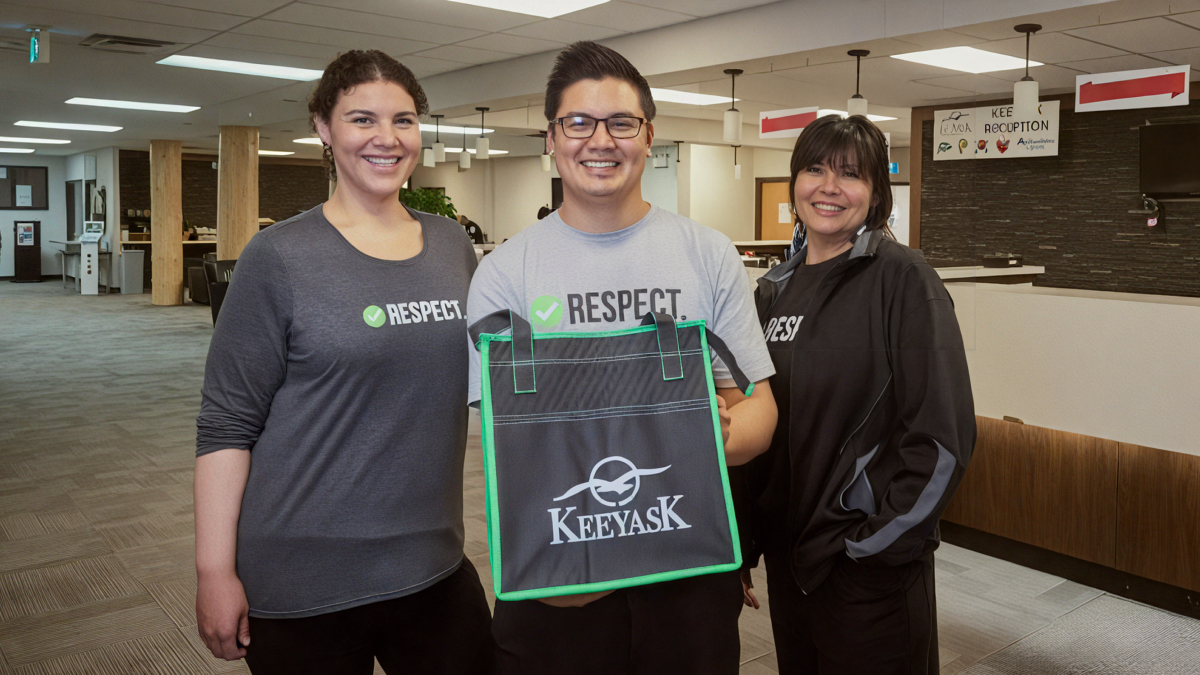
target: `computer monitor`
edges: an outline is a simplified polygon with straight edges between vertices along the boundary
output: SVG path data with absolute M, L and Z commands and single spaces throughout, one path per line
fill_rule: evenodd
M 105 223 L 102 221 L 84 221 L 84 234 L 96 234 L 103 235 L 104 233 Z

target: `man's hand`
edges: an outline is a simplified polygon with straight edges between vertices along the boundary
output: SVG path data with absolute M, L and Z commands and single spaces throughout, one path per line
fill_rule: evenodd
M 197 628 L 203 641 L 215 657 L 230 661 L 244 658 L 250 641 L 248 621 L 248 603 L 242 584 L 235 573 L 201 575 L 198 579 L 198 585 L 196 609 L 197 617 Z
M 756 610 L 760 609 L 760 604 L 753 591 L 753 584 L 750 569 L 743 569 L 740 573 L 744 594 L 743 600 L 745 605 Z
M 732 419 L 726 406 L 726 400 L 718 394 L 717 399 L 719 416 L 723 440 L 723 445 L 727 444 L 729 440 L 731 423 Z

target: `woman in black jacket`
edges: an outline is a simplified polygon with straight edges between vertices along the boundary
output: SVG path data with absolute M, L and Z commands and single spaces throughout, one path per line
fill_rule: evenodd
M 798 232 L 793 256 L 761 279 L 756 293 L 759 315 L 777 374 L 770 380 L 781 413 L 771 449 L 746 467 L 751 562 L 765 555 L 774 635 L 781 673 L 934 674 L 939 670 L 932 552 L 939 546 L 938 520 L 963 475 L 976 438 L 972 396 L 961 335 L 949 293 L 920 253 L 896 242 L 886 224 L 892 207 L 885 136 L 865 117 L 826 116 L 802 131 L 791 158 L 791 192 Z

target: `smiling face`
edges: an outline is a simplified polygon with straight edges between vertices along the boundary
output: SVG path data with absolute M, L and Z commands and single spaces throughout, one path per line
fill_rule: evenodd
M 854 157 L 850 156 L 840 163 L 829 159 L 805 167 L 797 175 L 793 197 L 797 215 L 804 224 L 810 237 L 833 239 L 847 238 L 861 227 L 875 201 L 870 180 L 861 174 Z
M 412 96 L 400 85 L 386 81 L 377 81 L 358 85 L 342 92 L 327 122 L 319 118 L 315 120 L 318 133 L 324 143 L 330 146 L 336 166 L 338 184 L 362 196 L 386 197 L 397 194 L 412 172 L 420 157 L 421 139 L 417 110 Z
M 593 136 L 585 139 L 566 138 L 560 125 L 555 124 L 547 140 L 547 148 L 554 152 L 557 169 L 562 178 L 565 200 L 573 198 L 579 200 L 610 199 L 622 202 L 628 200 L 642 203 L 640 184 L 653 135 L 652 124 L 644 123 L 636 137 L 612 139 L 604 123 L 598 123 Z M 616 116 L 645 117 L 637 91 L 631 84 L 613 77 L 600 80 L 586 79 L 575 82 L 563 90 L 559 109 L 555 115 L 559 118 L 579 115 L 600 119 Z

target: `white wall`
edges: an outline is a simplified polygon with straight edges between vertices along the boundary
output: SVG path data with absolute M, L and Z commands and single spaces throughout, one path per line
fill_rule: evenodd
M 690 217 L 701 224 L 724 233 L 733 241 L 750 240 L 754 239 L 755 169 L 756 151 L 738 152 L 738 161 L 742 166 L 742 179 L 734 179 L 733 148 L 726 146 L 713 146 L 692 144 L 690 151 Z
M 754 178 L 790 177 L 790 165 L 791 151 L 765 149 L 756 147 L 753 151 L 754 155 Z
M 1033 425 L 1200 456 L 1200 351 L 1195 337 L 1200 334 L 1200 299 L 989 284 L 949 283 L 967 349 L 976 413 L 993 419 L 1009 415 Z
M 499 243 L 534 223 L 540 206 L 550 206 L 552 194 L 551 180 L 557 173 L 541 171 L 541 156 L 495 157 L 481 161 L 473 158 L 471 169 L 459 173 L 456 155 L 450 155 L 455 160 L 439 164 L 434 168 L 416 167 L 410 182 L 415 187 L 443 187 L 458 211 L 478 224 L 491 241 Z
M 491 216 L 492 226 L 491 237 L 499 244 L 537 221 L 539 208 L 551 205 L 553 172 L 542 172 L 540 155 L 487 160 L 495 163 L 493 170 L 494 208 Z
M 0 252 L 0 277 L 10 277 L 15 275 L 14 256 L 14 222 L 19 221 L 40 221 L 41 271 L 43 275 L 61 274 L 61 266 L 54 252 L 63 248 L 59 245 L 49 244 L 50 240 L 64 240 L 66 236 L 65 158 L 56 156 L 30 155 L 0 155 L 0 165 L 17 166 L 47 166 L 48 210 L 0 210 L 0 241 L 2 245 Z
M 679 194 L 678 183 L 678 148 L 673 144 L 669 146 L 656 146 L 652 149 L 655 156 L 666 156 L 667 164 L 666 168 L 654 168 L 654 158 L 648 158 L 641 182 L 642 196 L 649 203 L 674 213 L 678 213 Z

